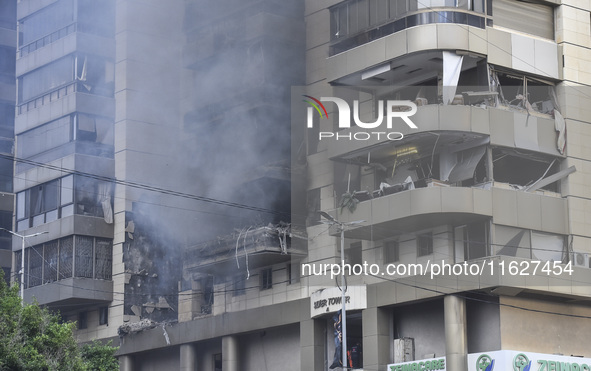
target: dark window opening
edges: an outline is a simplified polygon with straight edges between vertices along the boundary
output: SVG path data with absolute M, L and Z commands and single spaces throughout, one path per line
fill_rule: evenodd
M 307 226 L 312 226 L 320 224 L 320 220 L 321 218 L 319 213 L 321 204 L 321 193 L 320 188 L 316 188 L 308 191 L 307 200 L 307 212 L 308 210 Z
M 78 322 L 77 320 L 78 328 L 79 330 L 86 329 L 87 327 L 87 312 L 79 312 L 78 315 Z
M 387 264 L 397 262 L 399 261 L 400 255 L 399 257 L 400 252 L 399 245 L 399 241 L 395 240 L 397 241 L 385 241 L 384 244 L 383 248 L 384 258 L 384 263 Z
M 358 241 L 360 242 L 355 242 L 350 244 L 349 248 L 345 250 L 345 262 L 352 265 L 357 264 L 362 264 L 362 242 Z
M 20 231 L 75 214 L 99 217 L 104 217 L 106 222 L 112 218 L 112 184 L 80 176 L 70 175 L 59 179 L 30 188 L 17 194 L 17 230 Z
M 463 254 L 463 260 L 472 260 L 489 256 L 489 223 L 487 222 L 476 223 L 460 226 L 454 229 L 456 245 L 456 256 L 459 254 Z M 458 251 L 459 248 L 462 251 Z
M 524 151 L 517 152 L 509 150 L 499 149 L 493 149 L 493 176 L 495 181 L 513 185 L 517 188 L 524 188 L 532 185 L 540 179 L 545 178 L 556 173 L 560 170 L 560 162 L 546 157 L 536 156 L 532 153 L 529 155 Z M 560 192 L 560 180 L 541 188 L 553 192 Z
M 208 276 L 202 280 L 203 292 L 203 296 L 201 308 L 201 314 L 212 314 L 212 309 L 214 302 L 214 276 Z
M 296 283 L 300 281 L 300 277 L 299 264 L 295 264 L 289 263 L 286 265 L 287 277 L 287 284 L 292 284 Z
M 493 70 L 493 76 L 498 84 L 498 90 L 501 103 L 507 106 L 527 110 L 532 110 L 546 114 L 553 114 L 554 109 L 558 107 L 558 104 L 553 84 L 549 82 L 518 74 Z
M 417 256 L 419 257 L 427 255 L 433 254 L 433 234 L 431 232 L 427 233 L 421 234 L 417 236 Z
M 233 291 L 233 296 L 237 296 L 244 295 L 245 293 L 245 287 L 246 279 L 243 274 L 239 274 L 234 276 L 233 283 L 234 288 Z
M 222 371 L 222 354 L 220 353 L 213 355 L 213 370 L 216 371 Z
M 99 325 L 108 325 L 108 309 L 110 309 L 106 306 L 99 308 Z
M 261 284 L 260 282 L 261 288 L 261 290 L 264 290 L 271 289 L 273 285 L 272 274 L 272 268 L 266 268 L 261 270 L 260 276 Z

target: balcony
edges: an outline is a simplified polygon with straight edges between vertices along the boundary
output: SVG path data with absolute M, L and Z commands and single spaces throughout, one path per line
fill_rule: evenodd
M 290 262 L 294 258 L 298 259 L 304 257 L 307 253 L 295 243 L 292 244 L 292 239 L 298 237 L 288 224 L 279 223 L 278 225 L 244 229 L 236 233 L 218 238 L 218 240 L 207 242 L 190 248 L 185 252 L 184 263 L 184 268 L 192 272 L 206 273 L 227 272 L 232 272 L 236 270 L 237 262 L 243 267 L 247 267 L 252 270 L 261 267 Z
M 78 235 L 51 240 L 25 249 L 25 272 L 24 276 L 25 294 L 25 301 L 31 302 L 34 296 L 40 304 L 52 306 L 59 305 L 61 309 L 70 305 L 93 304 L 111 301 L 113 296 L 112 269 L 112 240 L 107 238 L 98 238 Z M 15 271 L 20 271 L 21 267 L 22 251 L 15 251 Z
M 467 224 L 492 218 L 493 223 L 507 225 L 565 235 L 569 234 L 568 223 L 567 200 L 551 193 L 542 193 L 538 194 L 512 189 L 507 185 L 490 183 L 481 187 L 457 187 L 441 186 L 432 182 L 432 186 L 403 191 L 359 202 L 353 213 L 344 208 L 342 212 L 338 209 L 331 212 L 340 222 L 364 221 L 363 223 L 349 226 L 345 232 L 345 238 L 369 240 L 378 240 L 390 238 L 406 232 L 426 229 L 448 224 L 457 225 Z M 335 236 L 340 233 L 333 228 L 330 233 Z
M 40 305 L 59 306 L 60 311 L 67 311 L 69 306 L 73 309 L 79 308 L 84 305 L 94 305 L 102 303 L 110 303 L 113 299 L 113 282 L 109 281 L 75 277 L 61 280 L 43 285 L 30 288 L 24 291 L 25 297 L 25 301 L 31 303 L 34 297 Z
M 467 105 L 447 105 L 431 104 L 418 107 L 417 113 L 411 119 L 419 129 L 411 129 L 401 122 L 393 130 L 400 132 L 406 137 L 400 141 L 391 141 L 384 135 L 379 137 L 374 135 L 367 140 L 326 140 L 328 157 L 332 159 L 348 159 L 359 156 L 367 156 L 367 152 L 386 151 L 395 147 L 399 147 L 406 143 L 411 143 L 426 136 L 433 138 L 438 134 L 450 140 L 474 141 L 490 137 L 490 145 L 529 150 L 553 156 L 562 156 L 557 145 L 558 135 L 555 128 L 555 119 L 548 115 L 533 113 L 508 107 L 473 106 Z M 339 135 L 343 138 L 367 131 L 356 126 L 349 129 L 339 131 Z M 439 141 L 439 145 L 445 144 Z

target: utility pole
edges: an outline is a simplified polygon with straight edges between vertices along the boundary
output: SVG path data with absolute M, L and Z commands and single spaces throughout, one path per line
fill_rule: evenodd
M 4 228 L 0 228 L 1 229 L 9 233 L 22 239 L 21 257 L 20 284 L 20 295 L 22 302 L 23 307 L 25 303 L 24 300 L 24 276 L 25 268 L 24 270 L 25 258 L 25 239 L 31 237 L 37 236 L 39 235 L 48 233 L 48 231 L 35 233 L 30 235 L 21 235 L 9 230 Z
M 342 338 L 341 340 L 342 344 L 342 369 L 348 369 L 347 356 L 347 348 L 346 301 L 346 291 L 344 265 L 345 258 L 344 249 L 344 235 L 345 227 L 349 225 L 359 224 L 364 222 L 363 220 L 350 222 L 339 222 L 326 212 L 321 211 L 318 213 L 328 221 L 322 223 L 332 225 L 336 225 L 340 229 L 341 235 L 341 287 L 342 297 L 341 316 L 342 320 L 341 324 L 342 330 L 341 334 Z

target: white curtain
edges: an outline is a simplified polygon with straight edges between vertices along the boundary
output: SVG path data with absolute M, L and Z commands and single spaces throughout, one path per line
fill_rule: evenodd
M 459 56 L 453 52 L 443 51 L 443 104 L 446 105 L 450 104 L 453 100 L 456 93 L 458 83 L 461 71 L 463 59 L 463 56 Z
M 99 201 L 103 209 L 104 219 L 107 224 L 113 224 L 113 213 L 111 205 L 111 185 L 106 182 L 102 182 L 104 183 L 99 183 L 98 188 L 98 195 Z

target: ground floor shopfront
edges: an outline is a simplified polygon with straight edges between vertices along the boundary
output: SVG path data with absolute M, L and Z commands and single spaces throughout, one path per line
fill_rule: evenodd
M 444 295 L 414 291 L 415 300 L 400 300 L 411 293 L 395 285 L 375 284 L 350 289 L 347 295 L 347 342 L 349 351 L 356 346 L 362 370 L 406 371 L 425 370 L 481 371 L 507 370 L 522 371 L 584 371 L 591 366 L 591 349 L 588 345 L 588 335 L 591 331 L 591 307 L 584 302 L 568 301 L 545 295 L 510 296 L 468 292 Z M 258 371 L 262 370 L 311 371 L 328 370 L 335 357 L 334 315 L 340 308 L 340 296 L 335 289 L 327 288 L 306 298 L 240 311 L 224 313 L 150 329 L 123 337 L 120 352 L 121 371 L 141 370 Z M 501 294 L 509 291 L 497 290 Z

